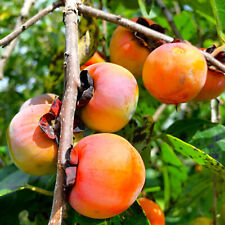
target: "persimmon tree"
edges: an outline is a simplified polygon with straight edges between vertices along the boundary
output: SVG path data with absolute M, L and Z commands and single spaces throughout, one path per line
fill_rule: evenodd
M 80 129 L 79 107 L 83 106 L 81 100 L 87 84 L 96 88 L 95 75 L 85 73 L 87 77 L 83 81 L 80 66 L 87 62 L 97 50 L 105 61 L 110 61 L 111 48 L 110 41 L 114 30 L 118 24 L 124 32 L 128 32 L 135 42 L 150 53 L 162 45 L 172 42 L 185 42 L 206 50 L 194 50 L 193 59 L 198 53 L 205 62 L 205 74 L 207 73 L 206 62 L 209 70 L 223 77 L 225 72 L 224 47 L 217 51 L 224 41 L 225 18 L 222 10 L 224 5 L 222 1 L 160 1 L 105 1 L 101 0 L 87 1 L 65 0 L 36 2 L 29 0 L 22 2 L 14 0 L 4 2 L 0 7 L 0 23 L 2 31 L 0 35 L 1 56 L 0 61 L 0 90 L 1 94 L 0 141 L 0 192 L 1 212 L 0 223 L 5 224 L 81 224 L 151 224 L 145 215 L 147 210 L 143 210 L 137 201 L 121 214 L 105 219 L 93 219 L 83 216 L 78 212 L 86 211 L 85 207 L 76 213 L 67 202 L 71 187 L 67 185 L 71 180 L 69 167 L 79 167 L 79 160 L 74 164 L 68 161 L 68 154 L 79 139 L 101 130 L 95 127 L 102 123 L 104 127 L 104 115 L 95 120 L 91 113 L 81 114 L 85 123 L 97 125 Z M 188 224 L 201 218 L 215 225 L 223 225 L 222 206 L 225 202 L 225 168 L 224 125 L 225 117 L 223 87 L 214 100 L 208 101 L 196 101 L 193 96 L 185 103 L 178 105 L 167 105 L 156 100 L 145 88 L 139 70 L 137 81 L 139 89 L 139 101 L 133 116 L 135 102 L 129 115 L 121 130 L 111 130 L 129 141 L 139 152 L 145 165 L 146 175 L 145 184 L 139 197 L 153 199 L 164 212 L 166 224 Z M 62 101 L 54 118 L 54 146 L 58 144 L 57 175 L 35 176 L 41 174 L 34 172 L 30 174 L 16 158 L 20 167 L 26 174 L 15 167 L 9 154 L 13 145 L 11 141 L 6 142 L 6 132 L 9 140 L 14 135 L 19 137 L 21 132 L 13 133 L 10 122 L 25 100 L 46 93 L 54 93 Z M 19 125 L 33 123 L 29 119 L 29 110 L 33 112 L 38 105 L 20 111 Z M 113 92 L 110 85 L 108 93 L 119 96 L 115 102 L 119 102 L 123 91 Z M 159 83 L 154 84 L 154 88 L 159 87 L 160 94 L 167 89 L 166 82 L 162 88 Z M 159 64 L 167 65 L 168 60 L 157 55 Z M 76 187 L 76 169 L 71 181 Z M 180 68 L 182 72 L 188 59 L 185 58 Z M 86 69 L 94 74 L 98 66 Z M 107 193 L 96 200 L 104 202 Z M 57 103 L 53 103 L 50 113 L 54 111 Z M 121 49 L 113 49 L 115 57 Z M 32 162 L 28 155 L 29 163 L 24 166 L 31 166 Z M 78 207 L 74 198 L 69 201 Z M 125 89 L 128 81 L 120 84 Z M 118 65 L 126 59 L 117 59 Z M 106 66 L 108 71 L 117 67 Z M 15 145 L 26 140 L 21 138 Z M 170 61 L 177 63 L 183 60 L 174 60 Z M 135 62 L 127 62 L 128 67 Z M 111 122 L 114 126 L 114 122 L 109 113 Z M 53 134 L 47 131 L 48 138 Z M 148 23 L 149 20 L 154 20 L 153 24 Z M 48 101 L 44 108 L 49 108 Z M 146 70 L 145 65 L 145 77 L 148 77 Z M 175 70 L 179 72 L 179 64 Z M 44 124 L 40 119 L 40 127 Z M 105 163 L 109 168 L 111 163 Z M 110 76 L 106 82 L 110 83 Z M 89 100 L 94 97 L 88 95 Z M 137 100 L 137 91 L 134 96 Z M 98 212 L 99 216 L 105 213 Z M 33 103 L 29 100 L 28 105 Z M 111 186 L 112 190 L 117 187 Z M 39 117 L 45 119 L 49 117 Z

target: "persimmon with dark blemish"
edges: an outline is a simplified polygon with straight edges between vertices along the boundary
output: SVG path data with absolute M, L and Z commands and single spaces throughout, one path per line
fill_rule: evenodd
M 150 93 L 154 97 L 160 101 L 167 104 L 173 104 L 177 105 L 181 103 L 189 101 L 196 97 L 204 85 L 206 80 L 207 70 L 207 66 L 205 58 L 197 48 L 188 43 L 177 42 L 179 43 L 172 43 L 164 44 L 156 49 L 150 53 L 146 60 L 143 68 L 143 72 L 142 76 L 144 84 L 146 88 Z

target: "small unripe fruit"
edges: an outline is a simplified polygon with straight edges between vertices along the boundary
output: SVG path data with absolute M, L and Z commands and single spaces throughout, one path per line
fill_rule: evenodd
M 146 215 L 146 216 L 152 225 L 165 225 L 165 217 L 163 212 L 159 206 L 156 203 L 149 199 L 145 198 L 139 198 L 138 201 Z
M 99 63 L 89 66 L 87 69 L 91 76 L 93 80 L 94 84 L 94 88 L 93 97 L 85 107 L 81 108 L 80 115 L 83 122 L 90 128 L 97 131 L 104 132 L 115 132 L 123 128 L 129 121 L 133 115 L 135 111 L 137 105 L 138 99 L 138 86 L 136 80 L 132 74 L 126 69 L 118 65 L 111 63 Z
M 81 214 L 93 218 L 97 218 L 99 219 L 112 217 L 124 211 L 135 201 L 141 190 L 144 184 L 145 178 L 145 168 L 141 157 L 135 148 L 125 139 L 115 134 L 103 133 L 85 137 L 75 146 L 71 153 L 71 159 L 76 155 L 78 156 L 78 164 L 75 184 L 72 189 L 69 195 L 69 201 L 72 207 Z
M 191 225 L 213 225 L 213 221 L 209 218 L 204 217 L 200 217 L 195 219 L 191 222 Z
M 42 104 L 40 105 L 34 105 L 26 107 L 17 114 L 14 117 L 9 125 L 7 137 L 10 153 L 15 164 L 23 171 L 29 174 L 36 175 L 38 176 L 43 175 L 52 174 L 56 172 L 57 148 L 58 148 L 55 142 L 47 137 L 38 125 L 40 117 L 49 112 L 51 105 L 47 104 Z
M 223 204 L 220 210 L 220 215 L 221 221 L 224 225 L 225 223 L 225 204 Z
M 47 93 L 39 96 L 36 96 L 24 102 L 20 109 L 20 111 L 32 105 L 45 104 L 51 104 L 57 96 L 57 95 L 51 93 Z
M 145 62 L 143 69 L 143 81 L 146 88 L 155 98 L 164 103 L 169 104 L 178 104 L 192 100 L 200 91 L 204 85 L 206 80 L 207 70 L 207 66 L 205 58 L 197 48 L 189 44 L 185 43 L 167 43 L 169 44 L 164 44 L 151 52 Z

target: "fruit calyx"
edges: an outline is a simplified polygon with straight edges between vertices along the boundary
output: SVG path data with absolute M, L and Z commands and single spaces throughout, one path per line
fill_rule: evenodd
M 60 126 L 59 115 L 61 108 L 62 103 L 57 97 L 52 103 L 51 107 L 48 113 L 44 114 L 40 119 L 39 122 L 39 126 L 48 138 L 49 138 L 56 141 L 57 144 L 59 144 Z
M 152 51 L 156 48 L 160 46 L 165 43 L 163 40 L 155 40 L 151 38 L 147 37 L 144 35 L 138 32 L 134 32 L 134 35 L 138 40 L 140 44 Z M 143 17 L 138 17 L 137 21 L 135 22 L 141 25 L 159 32 L 164 34 L 166 29 L 159 25 L 154 23 L 150 25 L 148 21 Z
M 76 180 L 77 169 L 78 165 L 78 156 L 76 152 L 74 150 L 72 155 L 71 153 L 73 148 L 72 144 L 71 147 L 67 150 L 65 158 L 66 158 L 66 162 L 64 166 L 64 169 L 66 176 L 64 187 L 65 191 L 68 192 L 69 192 L 74 185 Z

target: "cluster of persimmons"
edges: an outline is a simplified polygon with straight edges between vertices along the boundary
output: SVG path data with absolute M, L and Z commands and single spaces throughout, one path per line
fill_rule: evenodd
M 77 113 L 85 125 L 98 133 L 83 138 L 75 145 L 70 154 L 70 160 L 77 163 L 75 183 L 69 194 L 69 201 L 72 207 L 81 214 L 93 218 L 108 218 L 116 215 L 124 211 L 136 200 L 142 189 L 145 181 L 145 168 L 141 157 L 136 149 L 124 138 L 112 133 L 121 129 L 128 123 L 135 111 L 138 100 L 139 91 L 136 79 L 142 76 L 145 87 L 156 99 L 167 104 L 178 104 L 192 100 L 206 100 L 214 98 L 221 94 L 225 88 L 225 76 L 214 68 L 207 67 L 207 63 L 200 50 L 187 42 L 165 43 L 154 43 L 151 47 L 151 42 L 139 35 L 123 27 L 118 27 L 113 34 L 110 45 L 110 57 L 111 63 L 107 62 L 97 53 L 81 68 L 88 71 L 93 81 L 93 96 L 85 106 L 79 108 Z M 39 125 L 39 119 L 51 109 L 51 104 L 57 96 L 53 94 L 45 94 L 28 100 L 21 106 L 20 110 L 11 121 L 7 134 L 8 143 L 12 159 L 19 168 L 25 172 L 34 175 L 43 175 L 56 173 L 57 151 L 58 147 L 57 143 L 46 136 Z M 146 214 L 152 225 L 164 225 L 165 221 L 163 212 L 157 204 L 147 198 L 139 198 L 139 202 Z M 212 51 L 213 56 L 223 53 L 223 48 L 217 48 Z M 155 22 L 142 19 L 150 28 Z M 138 22 L 138 18 L 133 20 Z

